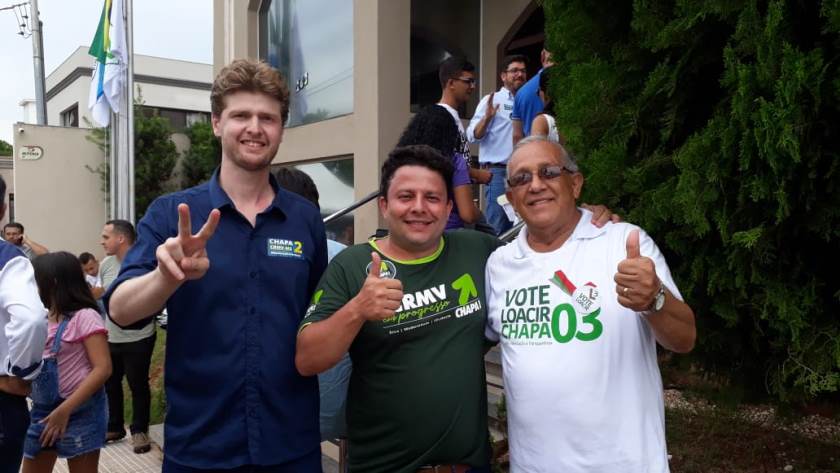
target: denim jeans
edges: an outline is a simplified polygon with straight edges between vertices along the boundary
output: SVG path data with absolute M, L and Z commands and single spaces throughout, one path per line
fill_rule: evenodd
M 497 202 L 497 198 L 505 193 L 505 185 L 506 169 L 495 167 L 487 168 L 491 171 L 492 177 L 491 182 L 485 186 L 485 197 L 486 205 L 485 214 L 488 222 L 494 229 L 497 236 L 504 232 L 512 227 L 512 223 L 508 219 L 503 209 Z
M 59 353 L 62 335 L 69 319 L 65 316 L 60 323 L 55 335 L 51 349 L 52 356 L 44 359 L 41 371 L 33 382 L 30 396 L 33 401 L 31 413 L 31 422 L 27 430 L 24 446 L 24 456 L 32 460 L 43 450 L 55 450 L 60 458 L 70 458 L 101 449 L 104 443 L 107 418 L 107 407 L 104 389 L 100 389 L 71 413 L 63 436 L 50 447 L 42 447 L 40 437 L 45 427 L 41 421 L 64 401 L 59 395 L 59 377 L 57 357 Z
M 33 404 L 31 412 L 31 423 L 27 432 L 24 453 L 25 458 L 34 458 L 43 450 L 54 450 L 60 458 L 71 458 L 101 449 L 104 445 L 108 412 L 104 389 L 100 389 L 71 413 L 64 435 L 51 447 L 41 447 L 40 437 L 46 425 L 40 422 L 65 400 L 61 399 L 52 405 Z
M 347 437 L 346 416 L 346 400 L 349 381 L 352 371 L 352 364 L 349 354 L 345 353 L 344 357 L 332 368 L 318 375 L 320 399 L 320 428 L 322 440 L 328 440 Z

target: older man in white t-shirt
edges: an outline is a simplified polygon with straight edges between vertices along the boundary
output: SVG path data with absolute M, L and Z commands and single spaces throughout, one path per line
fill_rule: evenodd
M 693 312 L 680 296 L 664 258 L 651 238 L 637 227 L 626 223 L 609 223 L 600 229 L 591 224 L 589 211 L 576 206 L 584 180 L 572 158 L 561 146 L 542 137 L 528 137 L 515 147 L 508 164 L 508 198 L 526 223 L 517 240 L 491 254 L 487 267 L 488 321 L 486 336 L 501 343 L 511 456 L 511 472 L 663 473 L 669 471 L 665 441 L 663 391 L 656 356 L 656 342 L 677 353 L 692 350 L 696 335 Z

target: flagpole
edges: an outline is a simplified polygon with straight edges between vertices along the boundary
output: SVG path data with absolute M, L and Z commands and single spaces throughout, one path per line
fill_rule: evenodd
M 135 193 L 134 164 L 135 150 L 134 127 L 134 79 L 133 56 L 133 0 L 126 0 L 125 11 L 127 54 L 127 65 L 126 69 L 127 77 L 125 91 L 127 99 L 127 147 L 127 190 L 128 198 L 127 202 L 128 212 L 128 220 L 136 224 L 135 217 Z
M 116 217 L 134 223 L 133 164 L 133 152 L 134 148 L 133 131 L 133 72 L 131 52 L 130 48 L 132 37 L 130 15 L 131 0 L 112 0 L 119 3 L 121 15 L 113 20 L 121 23 L 122 30 L 125 34 L 125 42 L 123 46 L 126 50 L 125 65 L 121 70 L 123 86 L 119 93 L 119 111 L 116 115 L 117 120 L 116 177 Z
M 30 0 L 30 13 L 32 17 L 32 23 L 31 27 L 33 44 L 33 58 L 35 82 L 36 107 L 37 123 L 40 125 L 47 125 L 47 110 L 45 96 L 45 84 L 44 61 L 43 47 L 42 24 L 39 18 L 38 0 Z
M 117 133 L 119 116 L 111 111 L 111 116 L 110 123 L 107 129 L 109 137 L 108 175 L 109 179 L 109 192 L 108 213 L 110 219 L 114 219 L 119 218 L 117 207 L 118 199 L 118 188 L 117 173 L 119 168 L 117 158 L 118 142 Z

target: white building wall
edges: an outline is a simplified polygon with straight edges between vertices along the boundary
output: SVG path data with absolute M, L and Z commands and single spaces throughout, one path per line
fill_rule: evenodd
M 90 80 L 89 78 L 81 77 L 50 99 L 47 103 L 47 124 L 51 126 L 61 126 L 61 113 L 78 102 L 79 111 L 79 127 L 86 128 L 86 123 L 84 119 L 92 120 L 88 107 L 88 95 Z
M 186 88 L 177 88 L 169 86 L 135 82 L 135 99 L 141 96 L 145 106 L 148 106 L 193 111 L 210 112 L 210 91 Z
M 99 237 L 102 226 L 107 219 L 106 196 L 101 190 L 102 182 L 99 175 L 90 171 L 88 167 L 95 168 L 105 161 L 105 157 L 95 144 L 86 139 L 89 130 L 65 127 L 53 127 L 22 124 L 15 125 L 24 129 L 24 133 L 15 133 L 14 142 L 16 154 L 14 160 L 16 219 L 25 226 L 26 234 L 52 251 L 65 250 L 77 254 L 86 250 L 102 257 Z M 39 146 L 43 151 L 43 156 L 37 160 L 21 160 L 20 150 L 24 146 Z
M 197 87 L 211 84 L 213 79 L 213 65 L 140 55 L 136 55 L 134 67 L 135 79 L 135 97 L 142 97 L 144 104 L 148 106 L 191 111 L 210 112 L 209 89 Z M 46 86 L 48 98 L 47 103 L 48 125 L 61 126 L 61 113 L 78 102 L 80 118 L 79 127 L 86 127 L 85 117 L 91 121 L 88 100 L 92 77 L 90 73 L 78 74 L 79 67 L 90 71 L 95 64 L 92 57 L 88 55 L 86 46 L 81 46 L 46 77 Z M 78 76 L 68 84 L 63 82 L 74 75 Z M 153 83 L 172 81 L 172 84 Z

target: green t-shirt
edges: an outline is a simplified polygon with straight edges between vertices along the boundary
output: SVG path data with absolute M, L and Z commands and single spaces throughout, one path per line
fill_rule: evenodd
M 381 276 L 398 278 L 403 284 L 403 303 L 393 318 L 364 324 L 349 350 L 353 365 L 347 401 L 347 414 L 349 449 L 349 470 L 370 473 L 415 472 L 422 464 L 461 463 L 476 466 L 486 465 L 490 457 L 487 424 L 486 384 L 483 358 L 486 315 L 484 271 L 487 258 L 500 243 L 492 236 L 468 230 L 445 232 L 440 249 L 429 257 L 412 261 L 395 261 L 382 255 Z M 359 292 L 368 273 L 374 243 L 351 246 L 333 259 L 321 280 L 302 325 L 326 319 L 342 307 Z

